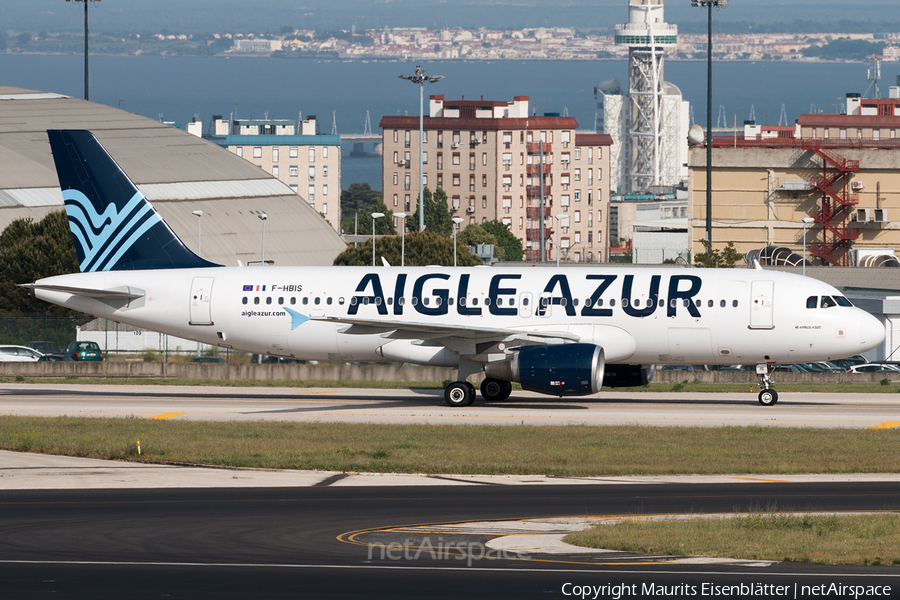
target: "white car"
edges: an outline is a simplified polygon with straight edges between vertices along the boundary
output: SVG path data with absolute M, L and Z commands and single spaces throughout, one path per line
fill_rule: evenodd
M 852 373 L 893 373 L 900 374 L 900 368 L 892 365 L 876 363 L 865 363 L 867 364 L 856 365 L 849 368 L 847 372 Z
M 33 349 L 24 346 L 10 345 L 2 345 L 0 348 L 0 362 L 36 362 L 43 354 Z

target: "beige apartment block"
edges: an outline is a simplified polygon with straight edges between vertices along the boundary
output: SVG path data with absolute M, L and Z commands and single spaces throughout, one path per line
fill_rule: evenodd
M 448 101 L 441 95 L 432 95 L 429 101 L 428 115 L 424 117 L 423 184 L 432 190 L 440 188 L 446 192 L 451 213 L 464 219 L 461 226 L 493 220 L 503 221 L 522 242 L 526 261 L 541 259 L 541 194 L 544 202 L 544 243 L 546 260 L 590 261 L 605 261 L 608 256 L 609 159 L 610 135 L 577 132 L 578 124 L 574 118 L 555 115 L 529 116 L 528 96 L 516 96 L 512 101 L 460 100 Z M 415 116 L 385 116 L 380 122 L 383 132 L 383 179 L 384 201 L 390 210 L 410 214 L 416 210 L 419 186 L 419 118 Z M 557 241 L 555 218 L 561 218 Z M 411 230 L 418 224 L 408 223 Z
M 301 122 L 301 132 L 296 134 L 296 122 L 288 120 L 236 120 L 230 124 L 219 117 L 214 117 L 214 135 L 207 137 L 212 141 L 263 169 L 287 185 L 304 201 L 325 217 L 335 231 L 340 232 L 341 162 L 341 141 L 339 136 L 317 134 L 316 118 L 312 116 Z

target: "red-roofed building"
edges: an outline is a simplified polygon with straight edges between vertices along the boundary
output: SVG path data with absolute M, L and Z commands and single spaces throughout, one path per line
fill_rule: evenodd
M 558 246 L 563 260 L 596 262 L 607 260 L 609 188 L 609 148 L 613 142 L 609 135 L 576 132 L 578 125 L 574 118 L 555 115 L 529 116 L 528 96 L 516 96 L 512 101 L 446 100 L 442 94 L 430 96 L 428 114 L 424 118 L 424 185 L 431 189 L 442 188 L 447 194 L 452 216 L 464 218 L 462 226 L 500 219 L 523 243 L 527 260 L 540 260 L 541 218 L 541 191 L 544 197 L 544 236 L 547 260 L 556 260 Z M 416 209 L 418 181 L 419 116 L 385 116 L 380 122 L 383 132 L 383 179 L 384 201 L 390 210 L 410 214 Z M 554 217 L 558 214 L 570 217 L 560 222 L 560 240 L 556 242 Z

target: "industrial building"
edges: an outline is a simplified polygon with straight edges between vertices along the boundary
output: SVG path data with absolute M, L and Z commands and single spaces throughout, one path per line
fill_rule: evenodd
M 612 140 L 608 135 L 578 132 L 576 119 L 556 115 L 530 116 L 528 96 L 516 96 L 512 101 L 448 100 L 442 95 L 431 95 L 424 121 L 423 185 L 432 190 L 440 188 L 446 191 L 452 214 L 464 219 L 463 226 L 493 220 L 503 221 L 523 243 L 527 260 L 540 260 L 542 239 L 547 260 L 563 259 L 575 262 L 599 262 L 607 259 L 610 155 Z M 384 201 L 390 210 L 410 214 L 416 209 L 418 188 L 419 116 L 384 116 L 379 124 L 382 128 Z M 557 244 L 554 218 L 560 219 L 560 238 Z M 395 219 L 395 226 L 404 226 Z
M 266 260 L 279 265 L 329 265 L 346 246 L 323 218 L 290 188 L 267 173 L 210 142 L 163 123 L 100 104 L 58 94 L 11 87 L 0 87 L 0 230 L 18 218 L 42 219 L 47 214 L 64 208 L 46 130 L 56 128 L 91 130 L 138 186 L 180 238 L 207 259 L 225 265 L 260 263 L 263 224 L 257 216 L 266 213 Z
M 742 254 L 768 245 L 785 246 L 800 254 L 804 249 L 816 264 L 843 266 L 854 264 L 857 254 L 892 253 L 900 246 L 900 143 L 900 88 L 891 88 L 894 98 L 883 100 L 862 100 L 858 94 L 848 94 L 845 114 L 810 114 L 799 117 L 796 127 L 768 131 L 751 122 L 729 136 L 712 136 L 713 247 L 720 248 L 731 240 Z M 691 151 L 689 189 L 692 204 L 691 233 L 693 255 L 704 250 L 699 242 L 705 238 L 706 148 L 699 144 Z
M 235 120 L 231 123 L 219 116 L 213 116 L 213 133 L 206 138 L 259 167 L 276 178 L 302 197 L 315 211 L 321 213 L 336 232 L 340 230 L 341 158 L 341 141 L 338 135 L 318 134 L 316 116 L 311 116 L 300 122 L 298 135 L 295 121 L 273 119 Z

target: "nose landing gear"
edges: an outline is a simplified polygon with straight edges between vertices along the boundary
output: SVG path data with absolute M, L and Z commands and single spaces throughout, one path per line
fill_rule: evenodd
M 756 370 L 759 379 L 759 383 L 761 390 L 758 396 L 759 403 L 764 406 L 772 406 L 776 404 L 778 400 L 778 395 L 776 391 L 770 387 L 770 375 L 774 369 L 774 364 L 771 365 L 763 363 L 757 365 Z

